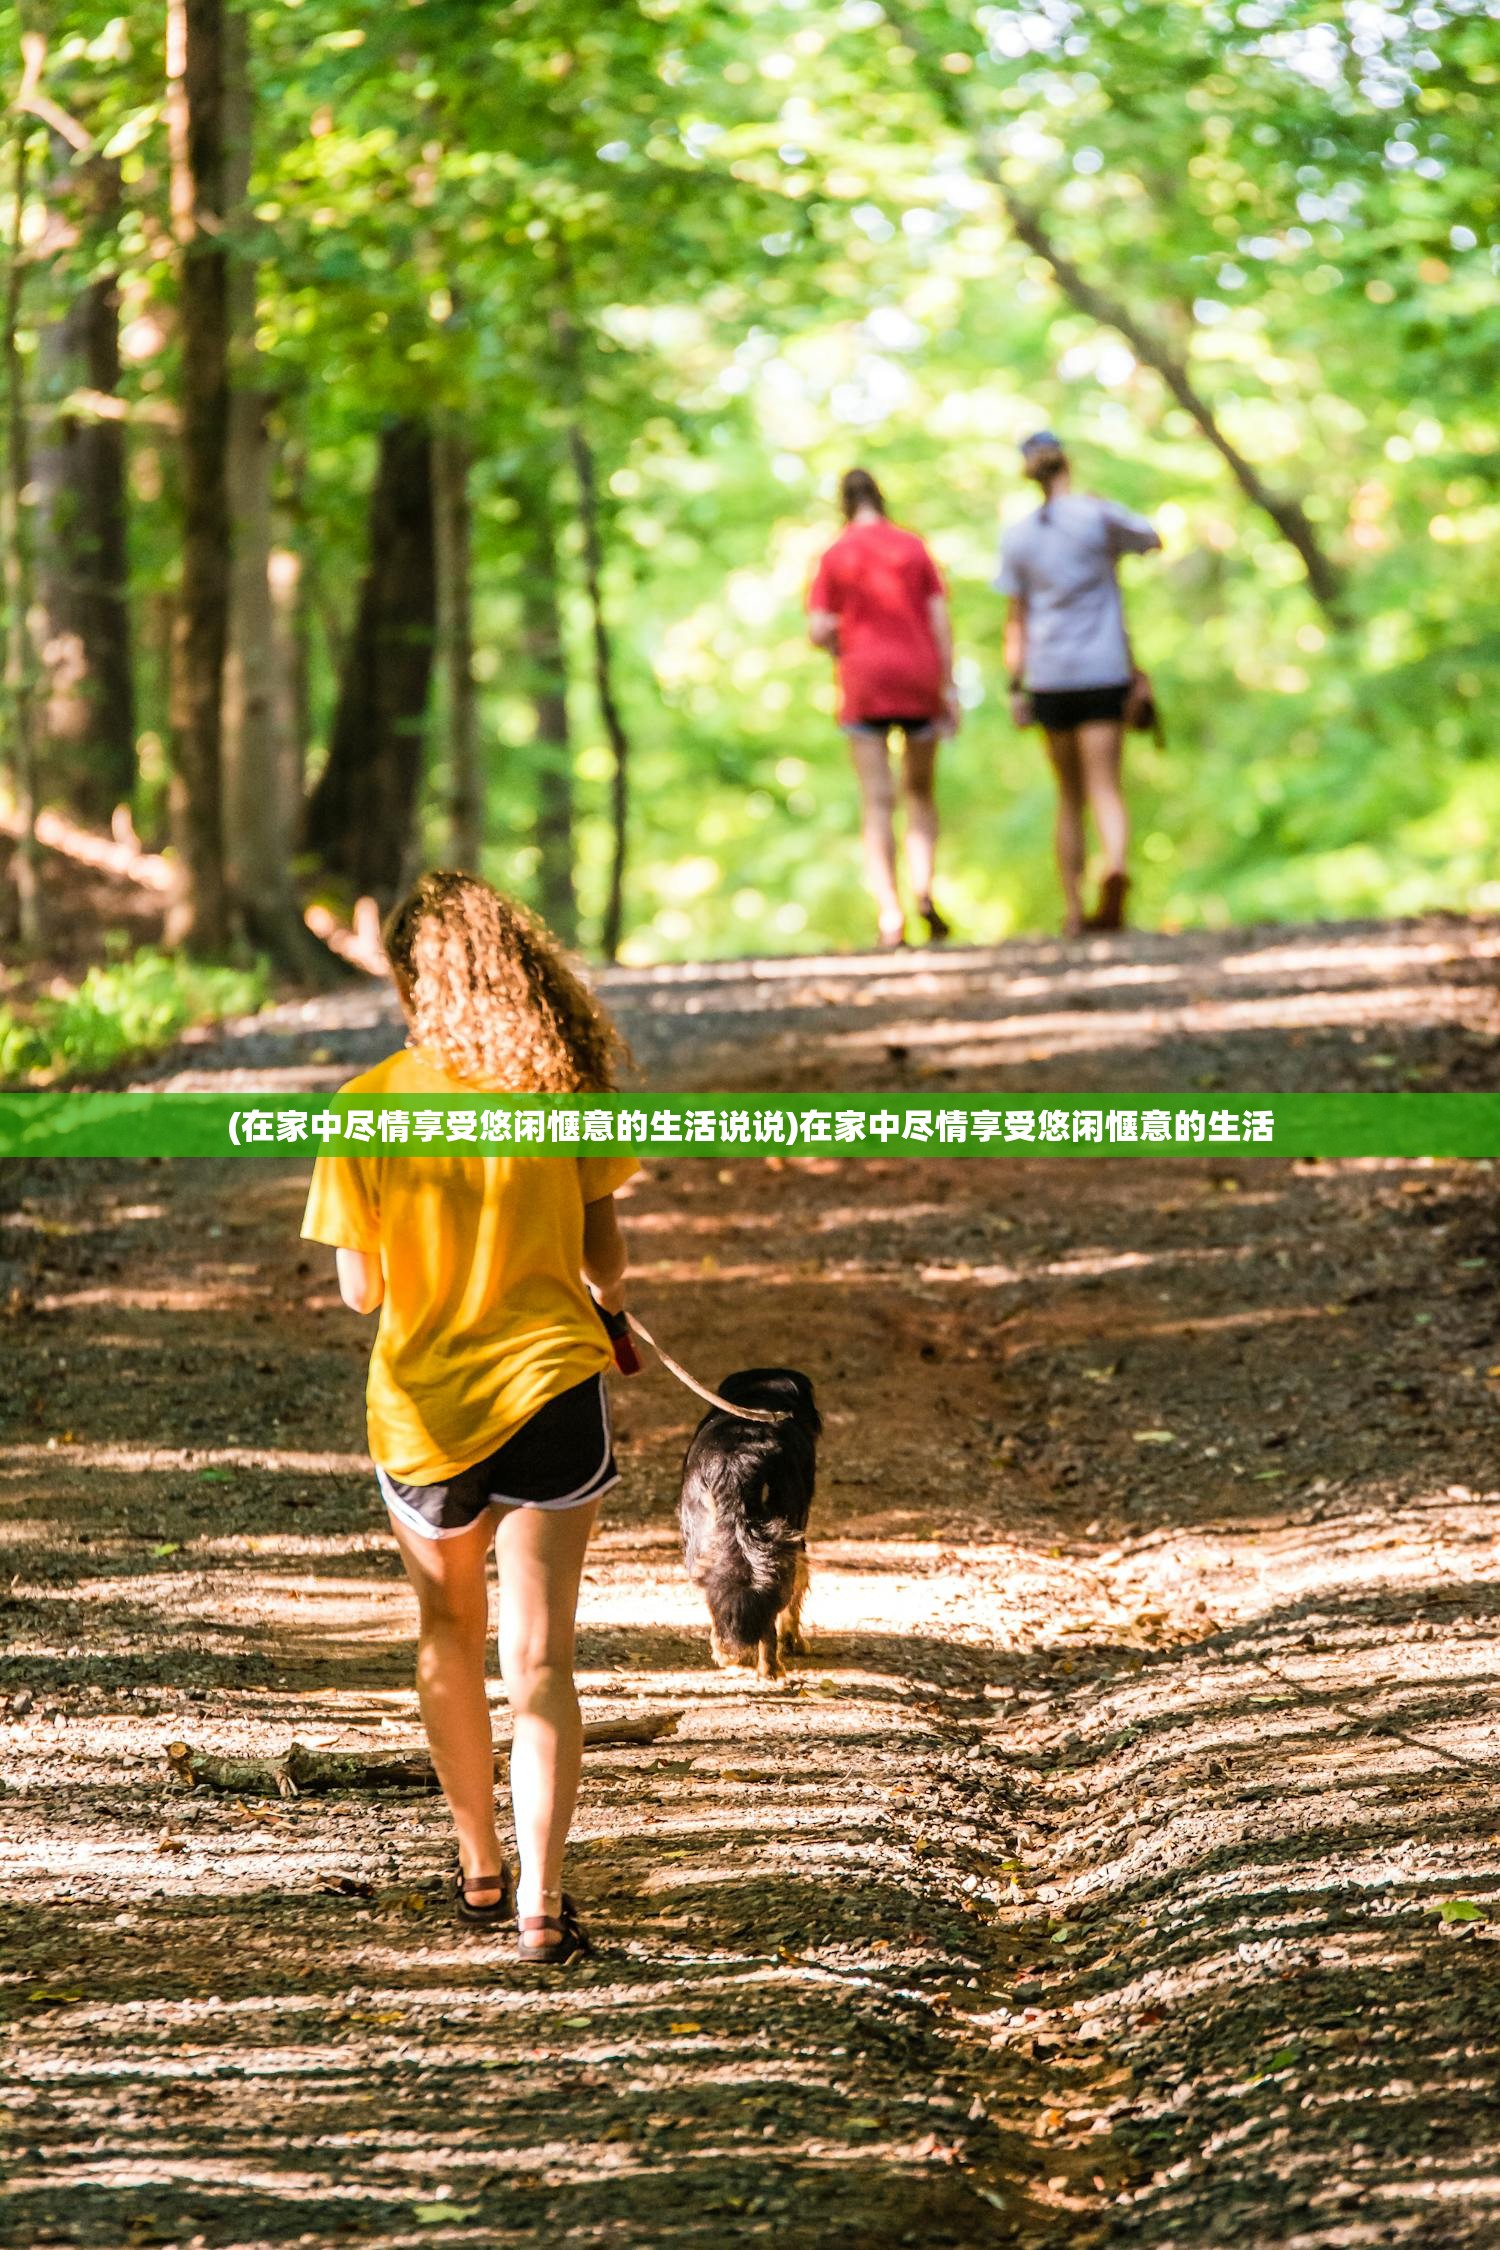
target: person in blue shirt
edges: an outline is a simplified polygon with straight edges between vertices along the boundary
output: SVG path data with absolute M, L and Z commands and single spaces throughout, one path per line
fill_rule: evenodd
M 1122 928 L 1128 884 L 1129 821 L 1120 778 L 1125 714 L 1135 675 L 1116 573 L 1120 555 L 1158 550 L 1161 538 L 1149 521 L 1113 501 L 1073 491 L 1068 458 L 1058 438 L 1048 429 L 1029 438 L 1021 448 L 1024 473 L 1042 488 L 1042 504 L 1004 536 L 994 588 L 1007 598 L 1005 658 L 1016 725 L 1041 725 L 1059 789 L 1056 852 L 1065 905 L 1064 934 Z M 1105 861 L 1098 908 L 1084 917 L 1085 809 L 1093 812 Z

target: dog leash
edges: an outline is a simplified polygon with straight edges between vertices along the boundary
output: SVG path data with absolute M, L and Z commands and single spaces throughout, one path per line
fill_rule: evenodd
M 703 1385 L 666 1351 L 633 1313 L 608 1314 L 599 1308 L 601 1318 L 614 1346 L 617 1364 L 626 1375 L 640 1370 L 640 1361 L 630 1341 L 632 1332 L 648 1346 L 671 1375 L 702 1400 L 734 1417 L 776 1425 L 791 1418 L 786 1412 L 735 1404 Z

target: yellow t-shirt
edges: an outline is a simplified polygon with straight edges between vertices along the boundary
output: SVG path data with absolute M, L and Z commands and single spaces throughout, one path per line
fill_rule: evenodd
M 412 1483 L 440 1483 L 488 1456 L 549 1399 L 612 1364 L 611 1347 L 581 1275 L 585 1203 L 608 1196 L 639 1168 L 631 1157 L 384 1154 L 377 1146 L 358 1156 L 321 1156 L 316 1163 L 301 1234 L 308 1240 L 379 1255 L 386 1288 L 367 1383 L 368 1450 L 393 1477 Z M 345 1093 L 377 1095 L 472 1092 L 405 1049 L 348 1083 Z

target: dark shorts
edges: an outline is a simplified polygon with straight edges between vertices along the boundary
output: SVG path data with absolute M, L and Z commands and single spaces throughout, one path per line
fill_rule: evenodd
M 465 1532 L 491 1509 L 526 1508 L 560 1511 L 594 1501 L 618 1481 L 604 1376 L 595 1375 L 548 1400 L 496 1451 L 447 1482 L 423 1485 L 397 1480 L 377 1464 L 377 1478 L 388 1509 L 404 1527 L 424 1537 L 439 1539 Z
M 1063 691 L 1032 691 L 1031 700 L 1036 721 L 1049 732 L 1066 732 L 1086 723 L 1122 720 L 1130 684 L 1125 682 L 1119 685 Z
M 893 715 L 866 717 L 845 722 L 845 731 L 851 733 L 867 733 L 887 739 L 892 732 L 899 731 L 909 737 L 932 732 L 939 724 L 938 715 L 908 716 Z

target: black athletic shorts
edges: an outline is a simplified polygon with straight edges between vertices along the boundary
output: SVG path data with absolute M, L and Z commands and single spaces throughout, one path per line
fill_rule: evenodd
M 1129 681 L 1118 685 L 1065 691 L 1031 691 L 1031 701 L 1036 721 L 1049 732 L 1067 732 L 1080 725 L 1094 722 L 1122 720 L 1130 686 Z
M 938 716 L 904 716 L 894 715 L 864 718 L 846 722 L 846 731 L 850 733 L 869 733 L 884 737 L 898 730 L 908 737 L 930 733 L 939 725 Z
M 397 1480 L 377 1464 L 377 1478 L 388 1509 L 404 1527 L 426 1538 L 443 1539 L 466 1531 L 491 1509 L 527 1507 L 558 1512 L 597 1499 L 618 1481 L 604 1376 L 594 1375 L 548 1400 L 493 1453 L 446 1482 L 424 1485 Z

